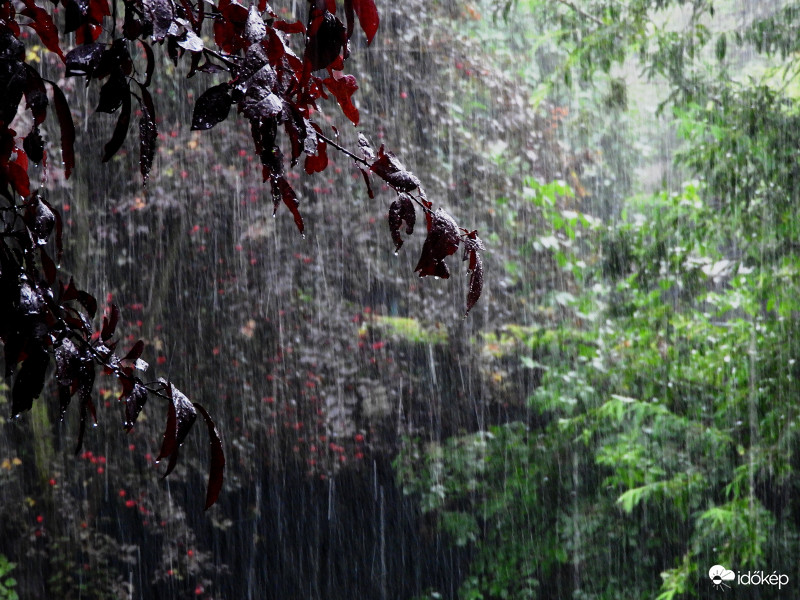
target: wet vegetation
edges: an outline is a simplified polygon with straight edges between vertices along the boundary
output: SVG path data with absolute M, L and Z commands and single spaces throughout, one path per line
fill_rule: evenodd
M 82 2 L 39 3 L 3 3 L 0 17 L 1 153 L 0 326 L 6 373 L 0 396 L 0 598 L 648 598 L 663 600 L 717 595 L 709 567 L 787 576 L 789 584 L 726 582 L 740 598 L 790 597 L 800 580 L 800 506 L 797 502 L 798 291 L 798 4 L 792 1 L 506 0 L 384 3 L 359 0 L 332 2 Z M 199 413 L 209 427 L 187 436 Z

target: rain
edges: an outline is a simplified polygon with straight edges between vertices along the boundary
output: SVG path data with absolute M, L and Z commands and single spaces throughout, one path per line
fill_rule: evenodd
M 0 330 L 5 378 L 0 383 L 0 598 L 396 600 L 711 598 L 728 591 L 738 598 L 796 597 L 800 571 L 800 506 L 797 499 L 800 312 L 799 2 L 795 0 L 406 0 L 213 1 L 13 0 L 0 10 Z

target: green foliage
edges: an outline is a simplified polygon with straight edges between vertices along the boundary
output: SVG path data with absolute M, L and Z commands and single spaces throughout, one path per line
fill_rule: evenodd
M 554 72 L 569 82 L 572 70 L 601 85 L 612 66 L 636 54 L 646 76 L 666 78 L 672 117 L 682 144 L 675 157 L 681 171 L 694 178 L 679 188 L 627 200 L 619 217 L 600 221 L 583 210 L 572 181 L 527 179 L 521 196 L 533 205 L 545 229 L 530 240 L 530 251 L 553 258 L 565 281 L 542 300 L 559 311 L 559 320 L 528 327 L 507 326 L 490 340 L 501 356 L 518 354 L 521 366 L 536 373 L 537 386 L 529 399 L 529 418 L 427 446 L 409 442 L 399 461 L 401 480 L 458 544 L 470 544 L 476 555 L 460 591 L 461 598 L 653 598 L 660 600 L 705 596 L 710 585 L 705 572 L 714 563 L 800 575 L 791 558 L 800 550 L 799 507 L 796 502 L 800 334 L 800 260 L 796 249 L 800 223 L 796 155 L 800 133 L 796 104 L 798 3 L 792 2 L 733 30 L 729 3 L 685 2 L 598 2 L 513 2 L 539 15 L 542 30 L 559 31 L 553 52 L 563 60 Z M 749 44 L 765 57 L 749 78 L 734 79 L 727 70 Z M 677 10 L 686 27 L 678 28 L 668 10 Z M 618 83 L 612 97 L 626 98 Z
M 8 560 L 6 556 L 0 554 L 0 599 L 5 600 L 18 600 L 19 597 L 14 588 L 16 587 L 17 583 L 13 576 L 10 575 L 15 568 L 16 564 Z

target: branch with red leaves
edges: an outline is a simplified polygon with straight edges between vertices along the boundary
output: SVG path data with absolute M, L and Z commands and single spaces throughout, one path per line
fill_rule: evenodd
M 166 381 L 144 383 L 135 373 L 142 368 L 143 342 L 137 342 L 122 358 L 116 356 L 113 338 L 120 311 L 112 305 L 99 333 L 93 326 L 98 304 L 91 294 L 63 281 L 47 247 L 54 246 L 57 260 L 61 257 L 61 217 L 29 181 L 29 162 L 47 166 L 48 151 L 40 130 L 51 102 L 59 124 L 61 156 L 67 179 L 74 168 L 75 129 L 67 100 L 60 88 L 27 63 L 20 28 L 31 28 L 45 48 L 65 63 L 66 76 L 101 82 L 97 111 L 120 115 L 101 156 L 105 163 L 125 144 L 135 99 L 139 106 L 139 167 L 145 186 L 152 167 L 158 136 L 155 108 L 149 89 L 156 66 L 153 45 L 161 45 L 174 63 L 189 56 L 189 78 L 199 73 L 230 73 L 229 80 L 209 88 L 196 100 L 191 126 L 195 130 L 210 129 L 227 118 L 233 105 L 249 122 L 255 151 L 261 161 L 263 181 L 270 183 L 274 211 L 286 204 L 300 233 L 305 229 L 297 195 L 285 173 L 302 159 L 306 174 L 320 173 L 328 167 L 327 147 L 332 147 L 352 158 L 363 175 L 370 198 L 375 197 L 369 179 L 374 173 L 397 193 L 388 210 L 389 230 L 397 251 L 404 243 L 400 230 L 404 222 L 406 235 L 413 234 L 417 207 L 424 213 L 428 232 L 415 270 L 421 276 L 450 277 L 445 259 L 461 247 L 470 272 L 466 313 L 475 305 L 483 289 L 482 244 L 476 232 L 462 228 L 441 208 L 434 210 L 417 178 L 383 145 L 375 152 L 360 135 L 360 157 L 333 141 L 313 118 L 321 101 L 333 98 L 353 125 L 359 124 L 359 112 L 352 99 L 358 88 L 356 78 L 343 72 L 357 22 L 370 44 L 380 24 L 374 0 L 309 0 L 306 22 L 281 20 L 265 0 L 246 7 L 234 0 L 122 0 L 124 13 L 119 23 L 108 0 L 53 0 L 63 6 L 63 23 L 59 24 L 33 0 L 17 3 L 0 1 L 0 151 L 0 199 L 3 230 L 0 234 L 0 339 L 4 346 L 7 378 L 12 378 L 12 414 L 28 410 L 42 391 L 47 368 L 54 356 L 62 413 L 76 393 L 80 401 L 79 449 L 87 419 L 96 415 L 91 397 L 97 364 L 120 381 L 128 431 L 148 398 L 151 394 L 169 400 L 167 426 L 159 458 L 169 458 L 168 473 L 174 468 L 179 448 L 199 412 L 207 422 L 211 443 L 211 468 L 206 507 L 214 503 L 221 487 L 224 459 L 218 433 L 207 412 Z M 10 126 L 24 99 L 34 125 L 22 139 Z M 60 36 L 74 32 L 77 46 L 65 53 L 60 46 Z M 141 52 L 145 70 L 137 70 L 133 52 Z M 336 14 L 342 8 L 344 23 Z

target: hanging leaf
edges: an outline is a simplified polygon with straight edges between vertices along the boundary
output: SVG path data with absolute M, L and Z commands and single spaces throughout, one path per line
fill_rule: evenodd
M 354 23 L 353 12 L 357 16 L 362 29 L 366 36 L 368 45 L 371 43 L 379 27 L 379 16 L 373 0 L 345 0 L 344 3 L 347 26 L 347 39 L 351 37 L 354 30 Z
M 457 225 L 450 215 L 440 208 L 433 214 L 431 227 L 424 243 L 421 256 L 415 270 L 422 277 L 432 275 L 445 279 L 450 277 L 449 269 L 443 259 L 452 254 L 458 249 L 460 240 Z
M 148 398 L 148 391 L 139 378 L 130 379 L 122 378 L 123 390 L 119 400 L 125 403 L 125 419 L 124 428 L 128 433 L 132 430 L 138 417 Z
M 179 448 L 184 441 L 196 419 L 197 412 L 189 399 L 169 382 L 160 378 L 159 381 L 172 401 L 169 407 L 168 419 L 160 452 L 156 460 L 159 461 L 164 458 L 171 457 L 167 469 L 162 477 L 166 477 L 174 468 L 177 461 Z
M 26 209 L 23 218 L 30 235 L 31 239 L 36 246 L 42 246 L 47 244 L 49 237 L 52 232 L 56 222 L 56 218 L 54 212 L 47 204 L 43 202 L 39 194 L 35 193 L 26 202 Z
M 271 178 L 273 199 L 276 207 L 280 200 L 289 208 L 293 215 L 295 224 L 302 235 L 304 229 L 304 223 L 298 207 L 299 203 L 295 192 L 284 176 Z
M 406 234 L 412 234 L 415 223 L 416 215 L 412 199 L 407 194 L 403 193 L 390 205 L 388 217 L 388 221 L 392 237 L 395 244 L 395 250 L 399 251 L 403 244 L 403 241 L 400 235 L 400 229 L 404 220 L 406 223 Z
M 59 124 L 61 135 L 62 161 L 63 161 L 65 173 L 65 179 L 69 178 L 74 167 L 74 150 L 75 132 L 74 125 L 69 107 L 66 98 L 60 88 L 54 82 L 50 82 L 53 93 L 53 100 Z
M 66 67 L 66 71 L 65 76 L 83 76 L 87 77 L 87 81 L 92 78 L 93 72 L 98 65 L 105 49 L 105 45 L 97 43 L 85 44 L 87 45 L 78 46 L 68 52 L 65 59 Z
M 112 72 L 111 77 L 101 86 L 98 105 L 96 109 L 97 112 L 112 113 L 116 111 L 123 104 L 125 97 L 130 95 L 129 85 L 121 70 L 118 69 Z
M 219 84 L 208 89 L 198 98 L 195 104 L 192 121 L 191 130 L 206 130 L 225 120 L 229 114 L 232 102 L 228 84 Z
M 35 125 L 24 139 L 23 143 L 23 147 L 29 159 L 35 164 L 41 164 L 44 159 L 44 141 L 42 138 L 38 125 Z
M 109 340 L 114 334 L 120 315 L 119 307 L 115 304 L 111 303 L 111 310 L 109 316 L 103 318 L 103 324 L 100 336 L 103 342 Z
M 65 57 L 58 43 L 58 31 L 49 14 L 43 9 L 37 6 L 33 0 L 22 0 L 25 7 L 20 13 L 32 19 L 30 26 L 38 35 L 44 45 L 50 51 L 55 53 L 64 61 Z
M 370 169 L 396 190 L 399 192 L 409 192 L 419 187 L 420 183 L 419 179 L 410 172 L 405 167 L 391 151 L 386 151 L 382 145 L 378 152 L 378 159 L 370 165 Z
M 308 63 L 312 71 L 328 68 L 341 54 L 347 43 L 345 27 L 340 20 L 327 10 L 323 12 L 313 9 L 310 14 L 311 18 L 307 30 L 307 39 L 304 56 L 304 61 Z
M 140 86 L 142 95 L 141 100 L 141 115 L 139 123 L 140 157 L 139 162 L 140 170 L 145 186 L 148 180 L 155 152 L 158 133 L 155 117 L 155 111 L 152 98 L 148 90 L 144 87 Z
M 359 89 L 354 76 L 350 75 L 342 76 L 341 74 L 334 72 L 334 76 L 326 78 L 322 81 L 334 96 L 339 104 L 343 112 L 353 124 L 357 126 L 360 118 L 358 110 L 352 102 L 351 96 Z
M 208 510 L 217 500 L 222 487 L 224 474 L 225 460 L 219 433 L 212 419 L 202 405 L 195 403 L 194 406 L 202 416 L 207 426 L 209 435 L 210 457 L 210 466 L 205 510 Z
M 112 158 L 121 147 L 127 135 L 130 122 L 131 108 L 130 92 L 124 95 L 122 103 L 122 109 L 113 133 L 111 138 L 104 148 L 104 152 L 102 162 L 106 162 Z

